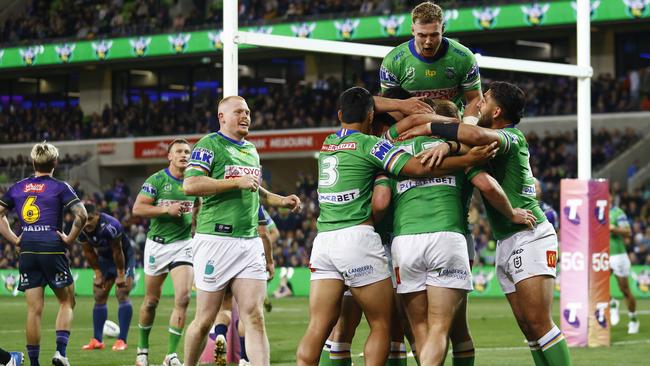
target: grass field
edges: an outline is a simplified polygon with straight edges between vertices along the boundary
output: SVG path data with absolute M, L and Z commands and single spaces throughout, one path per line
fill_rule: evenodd
M 532 361 L 523 337 L 517 327 L 504 299 L 475 299 L 470 302 L 470 324 L 477 349 L 476 365 L 531 365 Z M 623 312 L 621 323 L 612 330 L 612 348 L 572 349 L 574 365 L 650 365 L 650 299 L 638 302 L 641 322 L 641 333 L 635 336 L 627 335 L 627 315 Z M 81 351 L 81 347 L 92 336 L 92 298 L 78 298 L 72 335 L 68 349 L 68 355 L 73 366 L 104 366 L 133 365 L 137 340 L 137 311 L 142 299 L 133 298 L 134 316 L 129 337 L 129 350 L 119 353 L 110 351 L 112 340 L 108 339 L 107 349 L 100 351 Z M 266 318 L 271 350 L 271 365 L 295 365 L 295 349 L 306 327 L 308 319 L 306 298 L 291 298 L 274 301 L 273 311 Z M 0 303 L 0 346 L 9 350 L 25 350 L 24 324 L 26 316 L 24 298 L 1 298 Z M 171 310 L 171 298 L 161 300 L 154 329 L 151 334 L 150 362 L 161 363 L 166 350 L 167 334 L 165 325 Z M 57 306 L 53 298 L 48 298 L 44 314 L 41 359 L 42 365 L 49 365 L 54 349 L 54 321 Z M 364 365 L 360 355 L 368 330 L 363 322 L 353 345 L 354 365 Z M 109 303 L 109 319 L 116 321 L 117 305 L 114 298 Z M 415 365 L 414 359 L 409 359 L 409 365 Z

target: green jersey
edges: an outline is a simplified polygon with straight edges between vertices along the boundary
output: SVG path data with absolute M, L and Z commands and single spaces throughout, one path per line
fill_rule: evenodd
M 463 215 L 464 211 L 461 202 L 461 188 L 465 179 L 465 173 L 460 169 L 456 174 L 434 178 L 412 178 L 400 177 L 393 179 L 392 190 L 395 207 L 393 225 L 395 236 L 439 232 L 455 232 L 465 234 Z M 400 147 L 411 154 L 415 155 L 422 151 L 444 142 L 445 140 L 425 136 L 421 136 L 399 143 Z
M 394 48 L 383 60 L 380 70 L 380 79 L 382 91 L 392 87 L 402 87 L 415 96 L 425 96 L 435 99 L 443 99 L 453 101 L 462 113 L 463 108 L 464 92 L 476 90 L 480 90 L 481 85 L 479 68 L 472 52 L 460 43 L 443 37 L 439 50 L 434 58 L 425 58 L 417 53 L 414 38 Z
M 186 178 L 194 176 L 206 176 L 216 179 L 233 179 L 247 175 L 252 175 L 261 179 L 261 172 L 259 156 L 254 145 L 246 140 L 237 141 L 217 132 L 206 135 L 197 142 L 192 152 L 189 166 L 184 174 Z M 257 228 L 258 224 L 259 193 L 248 190 L 235 189 L 230 191 L 205 197 L 202 203 L 202 207 L 197 218 L 197 233 L 244 238 L 252 238 L 258 236 Z
M 193 210 L 195 197 L 185 195 L 182 188 L 183 180 L 175 178 L 166 167 L 151 176 L 144 182 L 139 194 L 154 199 L 154 206 L 165 207 L 176 203 L 180 203 L 182 212 L 181 217 L 172 217 L 168 215 L 164 215 L 152 218 L 147 236 L 149 239 L 161 244 L 168 244 L 183 240 L 187 240 L 191 238 L 191 227 Z
M 374 182 L 374 177 L 382 170 L 394 175 L 398 175 L 411 156 L 388 141 L 352 130 L 343 129 L 335 134 L 329 135 L 325 140 L 321 149 L 318 163 L 319 173 L 318 197 L 320 209 L 317 225 L 319 231 L 329 231 L 341 229 L 360 224 L 368 220 L 371 216 L 371 198 Z
M 508 127 L 496 131 L 499 137 L 499 148 L 496 157 L 488 163 L 487 170 L 501 185 L 513 208 L 519 208 L 531 210 L 536 219 L 538 225 L 547 220 L 537 201 L 534 178 L 530 166 L 528 144 L 522 132 L 514 127 Z M 487 214 L 495 239 L 502 240 L 517 232 L 528 229 L 526 225 L 513 223 L 484 200 Z
M 609 214 L 610 226 L 618 228 L 628 228 L 630 227 L 628 219 L 624 211 L 618 207 L 611 207 Z M 626 254 L 627 252 L 624 242 L 624 238 L 620 235 L 612 234 L 610 236 L 610 256 L 620 254 Z

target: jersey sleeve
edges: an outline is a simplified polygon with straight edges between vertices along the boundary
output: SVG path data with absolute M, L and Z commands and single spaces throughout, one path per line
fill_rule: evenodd
M 626 214 L 621 210 L 620 214 L 616 219 L 616 227 L 621 228 L 629 228 L 630 226 L 628 218 Z
M 122 235 L 122 226 L 116 221 L 114 222 L 108 222 L 105 227 L 104 230 L 106 238 L 110 240 L 111 241 L 120 238 Z
M 0 205 L 8 210 L 14 209 L 15 203 L 12 193 L 13 187 L 10 187 L 0 199 Z
M 390 188 L 391 186 L 391 180 L 389 176 L 384 173 L 383 173 L 376 175 L 374 182 L 374 186 L 384 186 Z
M 480 70 L 474 55 L 469 50 L 468 59 L 468 66 L 466 70 L 461 84 L 463 91 L 469 91 L 480 90 L 481 86 L 480 74 Z
M 481 166 L 474 166 L 469 169 L 466 174 L 467 178 L 467 180 L 471 182 L 471 180 L 475 177 L 480 173 L 485 171 L 485 168 Z
M 209 176 L 212 172 L 216 153 L 214 144 L 211 143 L 211 137 L 207 136 L 199 141 L 194 147 L 190 159 L 188 167 L 185 171 L 185 177 L 200 176 Z
M 398 76 L 398 64 L 394 60 L 395 56 L 392 54 L 395 52 L 390 52 L 383 60 L 380 69 L 380 81 L 381 91 L 383 92 L 390 88 L 396 87 L 400 87 L 400 82 Z
M 151 176 L 144 182 L 140 190 L 139 194 L 154 199 L 157 197 L 158 189 L 156 182 L 155 176 Z
M 370 160 L 374 166 L 393 175 L 399 175 L 399 174 L 404 166 L 412 156 L 405 151 L 400 147 L 394 145 L 389 141 L 372 136 L 368 144 Z
M 73 188 L 67 183 L 63 182 L 63 186 L 60 193 L 61 201 L 64 205 L 64 209 L 69 207 L 76 203 L 80 202 L 80 200 L 77 195 Z
M 499 147 L 496 155 L 507 155 L 511 151 L 516 149 L 512 149 L 521 143 L 523 143 L 517 135 L 505 129 L 496 130 L 498 137 Z
M 396 123 L 387 130 L 382 134 L 382 138 L 383 138 L 389 141 L 394 142 L 399 136 Z

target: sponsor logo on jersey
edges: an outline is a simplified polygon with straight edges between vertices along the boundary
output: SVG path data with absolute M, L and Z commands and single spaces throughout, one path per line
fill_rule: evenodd
M 164 199 L 157 202 L 157 206 L 166 207 L 171 206 L 171 205 L 176 203 L 180 203 L 180 211 L 183 213 L 187 213 L 191 212 L 194 206 L 194 201 L 184 200 L 166 200 Z
M 247 175 L 252 175 L 258 178 L 262 177 L 261 176 L 261 168 L 255 167 L 246 166 L 230 165 L 225 165 L 224 179 L 230 179 L 240 177 Z
M 415 76 L 415 67 L 410 66 L 406 68 L 405 77 L 406 80 L 413 79 Z
M 202 166 L 211 166 L 213 161 L 214 156 L 214 152 L 210 150 L 203 148 L 195 148 L 191 155 L 191 160 L 196 162 Z
M 425 70 L 425 76 L 428 77 L 434 77 L 438 74 L 437 73 L 435 69 L 429 69 Z
M 157 194 L 157 190 L 153 185 L 149 183 L 145 183 L 142 187 L 142 191 L 146 193 L 154 196 Z
M 386 140 L 381 140 L 375 144 L 371 150 L 370 154 L 376 158 L 380 161 L 383 161 L 390 150 L 393 149 L 393 144 Z
M 358 198 L 360 193 L 359 189 L 352 190 L 341 192 L 323 193 L 319 192 L 318 197 L 319 203 L 344 204 L 351 202 Z
M 46 186 L 45 183 L 30 183 L 26 185 L 25 184 L 23 192 L 26 193 L 40 193 L 44 192 Z
M 517 269 L 521 268 L 522 264 L 522 261 L 521 256 L 516 256 L 513 261 L 514 267 Z
M 343 274 L 347 279 L 351 279 L 363 277 L 370 275 L 375 272 L 374 271 L 374 267 L 371 265 L 365 265 L 358 267 L 349 269 Z
M 478 65 L 475 63 L 474 63 L 466 75 L 466 81 L 470 81 L 480 76 L 478 75 L 480 74 Z
M 355 142 L 347 142 L 349 143 L 344 143 L 336 145 L 337 144 L 327 144 L 322 146 L 321 151 L 324 152 L 332 152 L 344 150 L 356 150 L 357 148 L 357 143 Z
M 31 225 L 27 226 L 23 226 L 23 231 L 36 232 L 51 231 L 52 229 L 53 228 L 49 225 Z
M 399 181 L 397 185 L 397 193 L 401 194 L 413 188 L 420 187 L 443 186 L 449 186 L 456 187 L 456 180 L 454 176 L 445 176 L 441 177 L 422 179 L 414 179 Z
M 381 65 L 380 70 L 380 79 L 382 83 L 386 83 L 391 84 L 387 86 L 390 86 L 399 85 L 399 81 L 397 77 L 385 67 Z
M 544 22 L 546 14 L 550 8 L 550 4 L 541 5 L 537 3 L 533 3 L 530 7 L 525 5 L 521 6 L 521 10 L 525 17 L 524 19 L 528 24 L 532 26 L 536 26 L 540 25 Z
M 534 185 L 524 185 L 522 189 L 522 195 L 535 197 L 536 195 L 536 190 Z
M 394 267 L 394 271 L 395 275 L 396 284 L 401 284 L 400 267 Z
M 445 89 L 421 90 L 412 92 L 412 95 L 418 97 L 428 97 L 432 99 L 440 99 L 451 100 L 459 94 L 457 88 L 447 88 Z

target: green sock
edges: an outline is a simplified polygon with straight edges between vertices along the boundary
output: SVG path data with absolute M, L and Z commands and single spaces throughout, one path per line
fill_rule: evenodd
M 405 366 L 407 365 L 407 361 L 405 358 L 401 359 L 392 359 L 388 358 L 386 364 L 384 365 L 389 366 Z
M 149 347 L 149 335 L 151 331 L 152 327 L 151 325 L 149 326 L 144 326 L 138 323 L 139 333 L 138 348 L 143 349 L 148 349 Z
M 350 344 L 341 342 L 330 342 L 329 360 L 331 366 L 352 366 L 350 351 Z
M 636 312 L 629 312 L 628 314 L 630 321 L 635 322 L 637 322 L 637 317 Z
M 329 353 L 329 340 L 325 345 L 322 350 L 320 359 L 319 364 L 319 366 L 330 366 Z
M 406 355 L 406 345 L 402 342 L 391 342 L 390 353 L 385 365 L 386 366 L 407 366 Z
M 472 339 L 452 345 L 453 352 L 452 365 L 455 366 L 473 366 L 475 358 L 475 351 Z
M 170 326 L 168 329 L 169 333 L 168 351 L 167 354 L 177 353 L 176 352 L 177 347 L 182 335 L 182 330 L 183 329 Z
M 542 350 L 546 361 L 549 366 L 571 366 L 572 364 L 570 355 L 567 343 L 563 335 L 557 326 L 554 326 L 547 334 L 538 340 L 538 343 Z
M 530 351 L 532 355 L 534 362 L 535 366 L 549 366 L 540 347 L 538 343 L 534 341 L 535 342 L 529 342 Z

